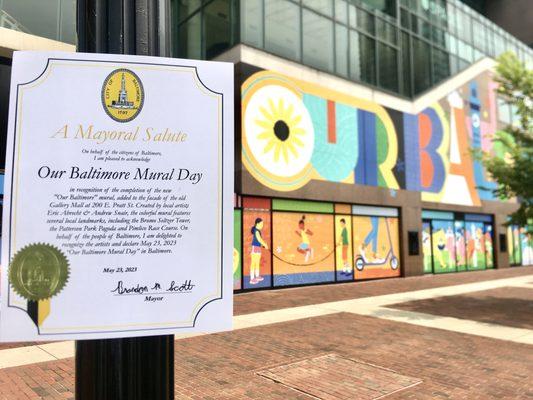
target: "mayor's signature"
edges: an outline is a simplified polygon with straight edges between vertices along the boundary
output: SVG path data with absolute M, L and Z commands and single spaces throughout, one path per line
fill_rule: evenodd
M 192 292 L 195 286 L 190 279 L 180 283 L 173 280 L 168 284 L 164 285 L 158 282 L 151 285 L 147 285 L 142 283 L 135 283 L 126 285 L 122 280 L 118 281 L 115 288 L 110 291 L 116 295 L 134 295 L 157 294 L 189 293 Z

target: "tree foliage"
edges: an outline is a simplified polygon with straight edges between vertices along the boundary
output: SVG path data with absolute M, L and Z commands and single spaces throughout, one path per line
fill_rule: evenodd
M 494 194 L 501 199 L 517 198 L 520 203 L 519 209 L 511 215 L 509 224 L 514 224 L 531 227 L 533 220 L 533 131 L 533 72 L 512 53 L 506 53 L 499 57 L 496 69 L 497 75 L 496 80 L 499 84 L 497 90 L 498 95 L 510 105 L 514 111 L 514 121 L 502 131 L 496 132 L 494 142 L 506 156 L 502 157 L 486 152 L 481 152 L 477 155 L 481 160 L 485 168 L 497 184 Z

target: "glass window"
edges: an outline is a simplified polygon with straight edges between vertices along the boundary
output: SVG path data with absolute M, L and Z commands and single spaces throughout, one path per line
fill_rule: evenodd
M 511 124 L 512 122 L 511 108 L 507 102 L 502 98 L 498 97 L 497 99 L 498 115 L 498 120 L 506 124 Z
M 353 5 L 349 5 L 349 25 L 354 28 L 358 27 L 357 26 L 357 17 L 358 9 Z
M 392 47 L 379 42 L 378 43 L 378 55 L 379 59 L 378 63 L 379 67 L 379 86 L 391 91 L 398 92 L 398 68 L 397 51 Z
M 362 0 L 362 2 L 370 7 L 393 16 L 395 16 L 395 0 Z
M 282 0 L 270 0 L 265 2 L 265 48 L 268 50 L 285 57 L 297 60 L 301 59 L 300 48 L 300 7 L 290 1 Z
M 414 85 L 415 95 L 424 91 L 430 87 L 432 83 L 431 80 L 431 75 L 430 46 L 423 41 L 412 37 L 413 47 L 414 73 L 413 72 L 414 80 Z
M 410 48 L 411 50 L 410 41 L 410 37 L 406 32 L 402 32 L 401 38 L 402 64 L 403 79 L 401 81 L 401 93 L 407 96 L 411 96 L 411 65 Z
M 348 17 L 347 4 L 345 0 L 335 0 L 335 19 L 345 24 L 349 23 L 348 22 Z
M 375 51 L 375 40 L 351 30 L 350 35 L 350 77 L 356 80 L 360 80 L 371 84 L 375 84 L 376 67 L 375 62 L 376 58 Z
M 4 0 L 0 1 L 1 9 L 10 16 L 8 27 L 12 29 L 55 40 L 59 40 L 58 20 L 59 12 L 59 2 L 55 0 L 26 1 L 16 0 Z M 74 1 L 68 1 L 71 7 L 75 7 Z
M 182 0 L 178 1 L 179 6 L 178 11 L 178 21 L 180 22 L 184 20 L 200 8 L 202 3 L 202 0 Z
M 471 42 L 472 37 L 471 36 L 472 21 L 470 16 L 460 11 L 456 14 L 457 20 L 457 29 L 458 37 L 464 41 Z
M 333 5 L 332 0 L 302 0 L 302 5 L 308 7 L 328 16 L 333 16 Z
M 458 53 L 458 46 L 456 37 L 455 37 L 451 35 L 449 37 L 448 48 L 451 53 L 455 55 L 459 54 Z
M 466 68 L 470 65 L 470 63 L 462 59 L 459 59 L 459 69 L 458 67 L 459 71 L 460 71 Z
M 418 33 L 418 18 L 415 14 L 411 13 L 410 17 L 411 23 L 411 31 L 415 33 Z
M 455 7 L 449 3 L 448 2 L 447 7 L 448 7 L 447 14 L 448 29 L 453 33 L 457 32 L 456 12 L 457 12 Z
M 433 25 L 432 30 L 432 40 L 434 43 L 443 47 L 446 47 L 446 32 L 440 29 Z
M 396 44 L 396 27 L 391 24 L 386 22 L 380 18 L 376 18 L 376 29 L 378 38 L 382 39 L 392 44 Z
M 241 40 L 245 43 L 258 47 L 263 47 L 263 16 L 262 14 L 263 0 L 247 0 L 240 2 L 241 6 Z
M 421 19 L 420 21 L 421 23 L 421 32 L 420 32 L 423 37 L 429 40 L 433 39 L 432 38 L 432 27 L 430 23 Z
M 472 47 L 461 40 L 458 40 L 458 45 L 459 55 L 461 59 L 468 61 L 466 62 L 472 63 L 473 61 L 473 51 Z
M 494 48 L 495 56 L 499 56 L 501 54 L 505 51 L 505 47 L 504 40 L 500 33 L 501 32 L 496 32 L 494 36 Z
M 347 76 L 348 72 L 348 29 L 341 25 L 336 25 L 336 38 L 335 42 L 336 68 L 336 72 L 341 75 Z
M 204 23 L 206 58 L 210 59 L 221 53 L 231 46 L 231 35 L 230 12 L 230 0 L 215 0 L 205 7 L 204 14 Z
M 491 30 L 488 26 L 486 29 L 486 40 L 487 38 L 486 54 L 487 54 L 491 56 L 494 56 L 494 38 L 492 28 Z
M 61 9 L 60 22 L 60 34 L 59 41 L 75 44 L 77 42 L 76 21 L 76 9 L 75 0 L 64 0 L 60 2 Z
M 408 11 L 402 8 L 400 14 L 401 18 L 401 26 L 404 28 L 409 29 L 410 27 L 410 18 L 409 20 L 410 15 Z
M 357 26 L 361 29 L 373 35 L 375 34 L 375 29 L 374 16 L 368 12 L 367 12 L 363 10 L 359 9 L 357 13 Z
M 474 19 L 473 22 L 473 30 L 474 38 L 473 43 L 475 47 L 484 52 L 486 48 L 485 28 L 478 20 Z
M 449 57 L 448 53 L 434 47 L 432 48 L 433 54 L 432 53 L 433 69 L 433 83 L 435 84 L 442 81 L 450 76 L 450 64 Z
M 459 72 L 459 61 L 458 57 L 452 55 L 451 57 L 450 55 L 450 75 L 452 75 L 452 76 Z
M 333 71 L 334 67 L 333 47 L 333 21 L 327 18 L 321 16 L 311 11 L 304 9 L 303 12 L 303 62 L 305 64 L 329 71 Z
M 202 59 L 201 27 L 201 22 L 200 13 L 198 13 L 188 20 L 179 27 L 178 38 L 178 55 L 179 57 L 195 59 Z

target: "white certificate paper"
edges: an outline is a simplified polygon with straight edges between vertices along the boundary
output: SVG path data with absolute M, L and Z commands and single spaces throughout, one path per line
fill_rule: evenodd
M 16 52 L 13 58 L 4 198 L 1 281 L 0 341 L 87 339 L 218 331 L 231 329 L 232 307 L 233 165 L 233 65 L 226 63 L 134 56 L 47 52 Z

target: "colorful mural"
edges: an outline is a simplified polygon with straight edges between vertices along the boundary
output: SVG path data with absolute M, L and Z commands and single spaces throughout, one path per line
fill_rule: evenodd
M 528 234 L 526 228 L 521 228 L 516 225 L 511 225 L 507 227 L 507 242 L 509 258 L 509 262 L 512 266 L 529 265 L 533 265 L 533 239 L 530 234 Z
M 335 233 L 336 243 L 335 260 L 337 280 L 342 281 L 352 280 L 354 278 L 353 273 L 353 262 L 352 239 L 352 220 L 351 215 L 335 215 Z
M 522 263 L 522 255 L 520 241 L 520 229 L 518 226 L 514 225 L 515 226 L 511 226 L 512 230 L 513 246 L 514 261 L 513 264 L 521 265 Z
M 494 186 L 481 164 L 472 159 L 469 148 L 482 149 L 502 156 L 501 151 L 493 147 L 492 138 L 498 127 L 497 104 L 495 92 L 496 85 L 488 71 L 454 91 L 446 97 L 416 115 L 409 114 L 386 108 L 378 104 L 267 71 L 252 74 L 242 85 L 242 161 L 245 167 L 258 182 L 276 191 L 291 191 L 302 187 L 312 180 L 378 186 L 394 189 L 404 189 L 421 192 L 422 200 L 427 201 L 476 206 L 481 205 L 481 200 L 493 200 L 491 190 Z
M 484 224 L 480 222 L 473 222 L 468 221 L 466 224 L 467 261 L 467 270 L 477 270 L 486 268 L 485 253 L 484 228 Z
M 492 226 L 488 224 L 485 224 L 484 229 L 484 244 L 485 250 L 486 268 L 489 269 L 494 268 L 494 254 L 493 243 Z
M 434 220 L 431 222 L 432 226 L 432 239 L 433 261 L 433 269 L 434 273 L 452 272 L 456 272 L 456 249 L 454 225 L 454 221 L 444 221 Z
M 291 212 L 273 212 L 273 264 L 274 286 L 298 285 L 325 282 L 331 282 L 335 280 L 334 264 L 335 260 L 334 226 L 333 215 L 323 214 Z
M 271 259 L 270 255 L 271 241 L 271 227 L 270 200 L 259 198 L 244 198 L 243 201 L 242 235 L 243 241 L 243 289 L 249 289 L 267 287 L 271 287 Z
M 520 231 L 521 258 L 522 265 L 529 265 L 533 264 L 533 240 L 530 233 L 527 232 L 525 228 L 521 228 Z
M 353 242 L 355 257 L 355 279 L 365 279 L 400 276 L 399 248 L 399 233 L 398 218 L 392 218 L 373 216 L 354 216 L 352 220 L 353 232 Z
M 467 259 L 466 244 L 465 229 L 465 225 L 464 221 L 454 221 L 455 233 L 455 243 L 456 265 L 457 271 L 467 271 Z
M 309 201 L 264 198 L 243 196 L 239 198 L 234 211 L 235 230 L 234 235 L 234 290 L 243 290 L 348 281 L 399 276 L 400 271 L 399 221 L 397 208 L 358 206 Z M 354 215 L 358 212 L 370 212 L 381 216 Z
M 242 256 L 241 252 L 242 248 L 242 241 L 241 237 L 242 233 L 241 221 L 242 211 L 237 208 L 234 212 L 234 238 L 233 261 L 233 290 L 240 290 L 241 288 Z
M 423 261 L 424 274 L 433 273 L 432 266 L 432 256 L 431 233 L 431 227 L 430 222 L 423 222 L 422 231 L 422 239 Z
M 506 237 L 507 241 L 507 247 L 509 258 L 509 262 L 511 266 L 519 264 L 516 262 L 518 254 L 517 253 L 517 248 L 515 247 L 513 230 L 513 226 L 508 226 L 507 229 Z

